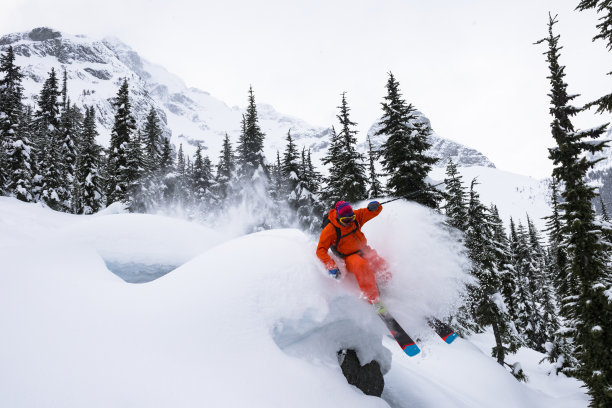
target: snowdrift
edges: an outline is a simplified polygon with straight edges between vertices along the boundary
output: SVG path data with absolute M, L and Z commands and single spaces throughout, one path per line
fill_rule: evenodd
M 438 216 L 414 204 L 402 204 L 389 208 L 363 228 L 371 243 L 393 265 L 393 283 L 382 289 L 383 297 L 400 322 L 419 339 L 423 353 L 410 359 L 386 336 L 386 329 L 361 298 L 354 277 L 347 275 L 339 282 L 329 279 L 314 254 L 315 241 L 296 230 L 273 230 L 222 241 L 227 235 L 187 222 L 152 215 L 114 214 L 76 216 L 56 213 L 34 205 L 0 197 L 0 255 L 4 261 L 0 275 L 0 385 L 0 406 L 125 407 L 259 406 L 264 407 L 484 407 L 549 406 L 574 407 L 586 405 L 584 396 L 571 381 L 553 393 L 543 385 L 536 391 L 518 382 L 473 344 L 459 339 L 449 347 L 433 334 L 424 323 L 425 316 L 451 314 L 459 296 L 465 260 Z M 362 364 L 376 358 L 386 373 L 383 399 L 366 396 L 343 379 L 335 352 L 346 347 L 356 349 Z M 177 269 L 148 283 L 130 285 L 107 269 L 108 258 L 124 264 L 173 264 Z

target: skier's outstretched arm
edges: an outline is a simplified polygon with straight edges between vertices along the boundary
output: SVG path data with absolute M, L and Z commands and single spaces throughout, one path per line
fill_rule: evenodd
M 368 210 L 367 208 L 359 209 L 354 211 L 356 218 L 357 222 L 361 225 L 365 224 L 365 223 L 378 215 L 382 211 L 383 207 L 383 206 L 379 204 L 377 208 L 373 211 Z

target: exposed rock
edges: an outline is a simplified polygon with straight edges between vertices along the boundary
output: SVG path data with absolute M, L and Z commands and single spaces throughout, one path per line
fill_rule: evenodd
M 88 73 L 97 78 L 103 80 L 109 80 L 113 77 L 112 76 L 111 74 L 104 70 L 96 70 L 92 68 L 86 67 L 88 68 L 84 68 L 84 71 L 88 72 Z
M 364 394 L 381 397 L 384 387 L 384 380 L 379 363 L 373 360 L 362 366 L 354 349 L 338 351 L 339 362 L 343 373 L 346 378 L 348 383 L 360 389 Z
M 40 27 L 32 30 L 29 34 L 29 38 L 34 41 L 43 41 L 51 39 L 60 38 L 62 36 L 60 32 L 54 31 L 52 29 L 45 27 Z

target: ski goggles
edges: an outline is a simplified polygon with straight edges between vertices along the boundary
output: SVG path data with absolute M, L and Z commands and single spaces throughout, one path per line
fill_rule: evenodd
M 340 216 L 339 221 L 343 224 L 348 224 L 352 223 L 355 219 L 355 215 L 351 215 L 353 216 L 341 217 Z

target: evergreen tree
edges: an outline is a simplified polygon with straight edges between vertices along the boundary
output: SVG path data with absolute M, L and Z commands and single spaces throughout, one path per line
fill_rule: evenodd
M 210 188 L 212 184 L 212 172 L 210 160 L 206 157 L 202 157 L 202 152 L 201 145 L 198 145 L 194 159 L 192 178 L 192 187 L 197 206 L 205 210 L 208 210 L 207 205 L 209 203 L 210 193 Z
M 143 177 L 145 173 L 145 163 L 142 139 L 140 132 L 136 132 L 129 140 L 126 150 L 126 165 L 124 173 L 122 174 L 125 184 L 127 200 L 125 200 L 128 205 L 130 212 L 145 212 L 148 204 L 147 199 L 148 197 L 146 189 L 147 186 L 143 183 Z
M 563 231 L 565 238 L 563 244 L 567 249 L 568 260 L 565 273 L 576 285 L 569 288 L 569 295 L 562 299 L 563 306 L 561 310 L 565 315 L 569 330 L 567 334 L 573 337 L 579 364 L 575 374 L 586 383 L 593 407 L 612 406 L 612 313 L 611 301 L 606 294 L 612 290 L 612 280 L 607 264 L 607 249 L 600 230 L 595 223 L 595 214 L 590 201 L 596 196 L 594 189 L 586 183 L 585 176 L 598 160 L 588 160 L 584 153 L 595 154 L 604 148 L 606 142 L 584 140 L 588 138 L 596 139 L 605 131 L 606 125 L 583 131 L 576 131 L 570 119 L 581 110 L 568 104 L 577 95 L 569 95 L 564 81 L 565 67 L 559 64 L 559 36 L 553 34 L 553 27 L 557 20 L 551 16 L 549 20 L 549 36 L 540 41 L 548 44 L 547 60 L 550 69 L 551 95 L 552 135 L 558 145 L 548 151 L 554 165 L 553 177 L 564 185 L 562 196 L 564 201 L 561 205 L 564 211 Z
M 79 193 L 75 191 L 75 176 L 77 169 L 78 143 L 81 135 L 83 118 L 79 108 L 71 104 L 69 98 L 65 102 L 60 118 L 61 148 L 62 166 L 63 174 L 66 184 L 67 194 L 67 198 L 70 202 L 70 208 L 72 212 L 76 212 L 76 199 L 74 195 Z
M 490 221 L 496 253 L 496 265 L 499 275 L 501 286 L 501 291 L 512 326 L 516 320 L 518 307 L 516 296 L 516 272 L 512 263 L 512 256 L 510 250 L 510 244 L 502 221 L 497 208 L 495 205 L 491 205 L 490 212 Z
M 292 211 L 297 211 L 300 204 L 299 199 L 301 185 L 299 175 L 299 154 L 291 136 L 290 131 L 288 131 L 286 141 L 287 139 L 287 145 L 283 157 L 281 168 L 284 184 L 285 193 L 284 195 L 287 199 L 289 206 Z
M 337 117 L 340 123 L 340 132 L 336 135 L 332 129 L 332 138 L 327 156 L 324 160 L 324 164 L 331 164 L 330 175 L 327 181 L 325 199 L 333 206 L 335 201 L 342 200 L 354 203 L 367 198 L 367 179 L 365 175 L 365 167 L 363 156 L 356 149 L 356 137 L 357 131 L 353 128 L 357 125 L 349 119 L 349 115 L 350 109 L 347 104 L 345 93 L 343 93 L 341 105 L 339 106 L 340 112 Z
M 510 364 L 506 361 L 508 354 L 516 352 L 521 344 L 512 326 L 501 292 L 501 280 L 496 265 L 497 248 L 499 243 L 494 242 L 494 238 L 487 209 L 481 204 L 478 194 L 474 188 L 477 181 L 473 180 L 471 184 L 468 211 L 468 225 L 466 233 L 466 247 L 472 263 L 471 273 L 478 281 L 478 285 L 472 288 L 471 299 L 476 323 L 482 327 L 491 326 L 495 340 L 495 347 L 493 347 L 492 354 L 500 365 L 506 365 L 510 367 L 514 376 L 521 381 L 527 379 L 518 363 Z
M 536 272 L 532 288 L 538 308 L 537 313 L 537 325 L 535 341 L 538 346 L 537 350 L 544 352 L 545 348 L 544 345 L 552 340 L 553 334 L 557 331 L 559 327 L 554 290 L 548 271 L 545 251 L 541 243 L 540 234 L 531 219 L 527 216 L 529 240 L 529 246 L 532 259 L 535 265 L 534 269 Z
M 235 167 L 235 158 L 231 143 L 230 142 L 229 137 L 226 132 L 217 167 L 216 183 L 218 192 L 217 193 L 219 199 L 223 201 L 228 197 L 231 183 L 234 177 Z
M 110 146 L 108 151 L 107 170 L 107 183 L 106 187 L 107 205 L 117 201 L 128 201 L 128 174 L 127 157 L 128 145 L 136 128 L 135 120 L 131 111 L 131 105 L 129 99 L 129 88 L 127 80 L 124 80 L 113 103 L 113 107 L 115 111 L 114 123 L 111 135 Z
M 95 112 L 93 107 L 89 108 L 85 107 L 85 117 L 83 123 L 83 130 L 81 134 L 80 153 L 77 163 L 76 180 L 76 184 L 78 187 L 76 198 L 76 212 L 79 214 L 91 214 L 97 212 L 101 207 L 103 198 L 102 193 L 103 188 L 101 175 L 100 175 L 102 147 L 95 142 L 98 135 L 95 120 Z
M 521 335 L 527 345 L 531 348 L 540 350 L 540 348 L 536 333 L 537 329 L 537 308 L 533 291 L 535 268 L 529 249 L 527 232 L 524 226 L 519 222 L 517 227 L 511 218 L 510 233 L 510 246 L 511 262 L 513 267 L 515 286 L 516 290 L 513 296 L 517 300 L 516 316 L 513 316 L 518 331 Z
M 339 172 L 333 170 L 340 168 L 341 164 L 341 141 L 333 126 L 332 126 L 330 134 L 330 141 L 326 156 L 322 159 L 323 164 L 330 167 L 329 176 L 325 178 L 322 194 L 323 201 L 326 203 L 326 206 L 333 207 L 335 203 L 344 199 L 341 195 L 341 187 L 343 181 Z
M 36 113 L 35 120 L 37 149 L 39 153 L 38 159 L 40 175 L 35 178 L 39 187 L 34 189 L 40 192 L 40 197 L 50 208 L 60 211 L 65 211 L 70 207 L 68 183 L 65 174 L 62 157 L 62 143 L 60 129 L 60 116 L 58 98 L 60 94 L 57 85 L 57 78 L 53 68 L 44 84 L 38 99 L 39 108 Z
M 382 185 L 378 179 L 378 175 L 376 171 L 375 164 L 377 154 L 373 151 L 370 137 L 369 134 L 367 138 L 368 144 L 369 172 L 369 183 L 368 198 L 374 198 L 381 197 L 383 194 Z
M 159 168 L 161 161 L 163 144 L 162 137 L 162 130 L 159 125 L 159 120 L 155 110 L 152 106 L 147 116 L 144 128 L 144 143 L 145 147 L 144 152 L 146 168 L 147 172 L 153 172 Z
M 446 203 L 444 207 L 445 213 L 448 218 L 448 224 L 453 227 L 465 232 L 467 228 L 467 209 L 466 198 L 467 194 L 462 183 L 462 177 L 459 173 L 456 164 L 450 159 L 446 169 L 445 187 L 445 191 L 447 199 Z
M 32 201 L 34 198 L 32 193 L 33 147 L 30 137 L 30 118 L 23 106 L 23 88 L 22 83 L 23 75 L 15 64 L 15 58 L 12 46 L 8 47 L 6 54 L 0 56 L 0 195 L 4 192 L 10 194 L 23 201 Z
M 416 109 L 411 105 L 407 105 L 400 93 L 399 86 L 392 73 L 389 73 L 389 78 L 386 85 L 387 95 L 382 103 L 383 115 L 380 122 L 382 126 L 375 134 L 387 136 L 381 150 L 383 167 L 388 175 L 387 188 L 391 193 L 397 196 L 405 196 L 419 191 L 423 191 L 414 197 L 413 200 L 434 209 L 438 207 L 441 197 L 437 191 L 428 189 L 426 178 L 432 167 L 439 160 L 425 154 L 431 145 L 428 139 L 432 132 L 429 124 L 419 121 L 415 114 Z
M 250 180 L 254 175 L 257 169 L 265 169 L 264 163 L 263 144 L 265 135 L 261 130 L 258 121 L 257 109 L 254 94 L 251 86 L 249 92 L 248 105 L 246 113 L 243 117 L 242 130 L 239 141 L 238 152 L 238 159 L 240 176 L 244 180 Z

